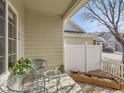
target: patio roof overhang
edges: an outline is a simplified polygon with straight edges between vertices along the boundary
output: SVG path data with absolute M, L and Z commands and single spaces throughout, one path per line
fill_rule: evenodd
M 82 7 L 86 4 L 88 0 L 77 0 L 77 2 L 64 14 L 62 18 L 63 18 L 63 20 L 67 19 L 66 20 L 70 19 L 70 17 L 71 17 Z
M 68 16 L 68 18 L 72 16 L 78 9 L 80 9 L 81 6 L 85 4 L 84 3 L 88 0 L 23 0 L 24 2 L 24 3 L 26 10 L 30 10 L 37 11 L 42 13 L 54 15 L 58 15 L 62 17 L 63 20 L 67 18 Z

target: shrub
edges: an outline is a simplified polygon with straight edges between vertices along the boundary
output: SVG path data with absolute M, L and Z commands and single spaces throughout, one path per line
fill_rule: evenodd
M 34 67 L 34 66 L 31 60 L 27 58 L 25 58 L 21 57 L 23 58 L 19 59 L 15 65 L 12 70 L 12 74 L 16 75 L 21 74 L 25 74 L 30 72 Z
M 103 47 L 103 52 L 112 53 L 114 53 L 115 52 L 113 48 L 111 47 L 105 47 L 104 49 Z

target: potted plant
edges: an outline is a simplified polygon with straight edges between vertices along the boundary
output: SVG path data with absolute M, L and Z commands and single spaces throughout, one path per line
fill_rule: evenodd
M 13 68 L 11 74 L 14 75 L 21 75 L 29 73 L 32 69 L 33 71 L 34 66 L 31 60 L 27 58 L 21 57 L 23 58 L 19 59 Z
M 14 67 L 12 69 L 10 73 L 10 75 L 8 81 L 8 85 L 10 89 L 15 90 L 19 90 L 17 91 L 22 90 L 23 85 L 22 87 L 23 81 L 22 83 L 24 76 L 25 78 L 25 75 L 32 71 L 34 68 L 34 66 L 31 60 L 27 58 L 22 57 L 22 58 L 18 60 Z M 13 93 L 13 91 L 12 91 L 8 93 Z

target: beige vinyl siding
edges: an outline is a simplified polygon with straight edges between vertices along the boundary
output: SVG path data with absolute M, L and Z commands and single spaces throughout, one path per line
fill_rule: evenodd
M 24 5 L 22 1 L 23 0 L 10 0 L 15 9 L 17 10 L 18 14 L 18 57 L 20 58 L 24 56 L 24 17 L 25 15 L 24 10 L 24 6 L 22 5 Z
M 61 16 L 53 16 L 44 15 L 34 12 L 27 12 L 26 15 L 26 24 L 25 41 L 25 54 L 27 57 L 36 58 L 41 58 L 45 59 L 48 63 L 48 65 L 53 66 L 59 65 L 63 63 L 63 29 L 62 31 L 63 22 L 60 17 Z
M 83 43 L 83 45 L 87 42 L 88 45 L 93 45 L 93 40 L 89 38 L 65 38 L 66 43 L 69 44 L 75 44 L 82 45 Z
M 90 34 L 82 33 L 71 33 L 65 32 L 64 35 L 64 39 L 66 43 L 75 44 L 85 44 L 87 41 L 87 44 L 92 45 L 94 44 L 94 41 L 96 41 L 96 36 Z

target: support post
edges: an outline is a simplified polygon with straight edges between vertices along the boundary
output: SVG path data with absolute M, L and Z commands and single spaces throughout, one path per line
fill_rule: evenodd
M 85 72 L 87 72 L 87 42 L 85 42 Z
M 102 52 L 103 48 L 102 50 L 103 46 L 102 47 L 103 43 L 101 41 L 100 46 L 100 68 L 102 71 Z

